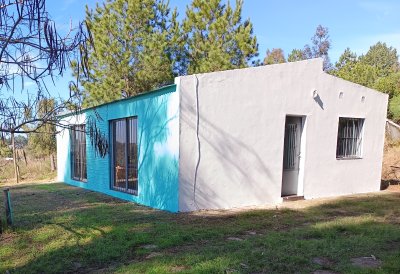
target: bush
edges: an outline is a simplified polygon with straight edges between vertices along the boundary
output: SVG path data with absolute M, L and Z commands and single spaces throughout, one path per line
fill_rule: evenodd
M 389 105 L 389 112 L 391 117 L 394 121 L 399 122 L 400 120 L 400 95 L 396 95 L 390 100 Z
M 7 157 L 12 157 L 12 149 L 10 149 L 8 145 L 4 143 L 0 142 L 0 157 L 6 158 Z

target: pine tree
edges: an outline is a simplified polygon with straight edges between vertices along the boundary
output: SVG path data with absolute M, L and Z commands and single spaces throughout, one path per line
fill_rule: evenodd
M 186 9 L 186 17 L 183 22 L 183 29 L 185 34 L 186 46 L 186 65 L 188 74 L 208 72 L 247 67 L 252 59 L 258 55 L 258 46 L 256 37 L 253 34 L 253 26 L 249 19 L 243 22 L 241 17 L 243 2 L 242 0 L 236 0 L 236 5 L 233 9 L 229 2 L 225 5 L 221 4 L 221 0 L 194 0 Z
M 335 64 L 335 70 L 339 70 L 338 71 L 346 67 L 347 66 L 354 66 L 357 61 L 357 57 L 356 53 L 353 52 L 349 49 L 351 48 L 346 48 L 345 50 L 339 58 L 339 59 Z
M 94 45 L 88 52 L 88 62 L 91 69 L 89 75 L 82 75 L 81 83 L 85 106 L 91 106 L 118 99 L 135 95 L 173 82 L 174 73 L 178 73 L 179 69 L 173 61 L 179 61 L 177 56 L 179 43 L 179 25 L 176 20 L 177 12 L 171 12 L 167 2 L 160 0 L 109 0 L 101 6 L 97 4 L 95 10 L 86 9 L 86 18 L 87 24 L 92 33 Z M 72 63 L 75 73 L 79 73 L 79 67 Z
M 388 47 L 385 43 L 379 42 L 370 47 L 369 51 L 364 55 L 358 56 L 347 48 L 340 57 L 333 70 L 330 71 L 331 74 L 342 78 L 380 91 L 389 95 L 389 104 L 388 117 L 396 121 L 400 121 L 400 108 L 399 104 L 400 100 L 400 67 L 396 48 Z
M 369 51 L 364 55 L 360 57 L 360 62 L 373 66 L 379 71 L 379 76 L 385 77 L 391 74 L 391 73 L 399 71 L 399 64 L 397 52 L 395 48 L 386 46 L 386 43 L 379 42 L 374 45 L 370 47 Z

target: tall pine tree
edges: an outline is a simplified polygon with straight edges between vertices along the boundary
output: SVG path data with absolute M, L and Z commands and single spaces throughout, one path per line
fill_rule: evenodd
M 109 0 L 102 5 L 97 4 L 95 10 L 86 9 L 86 20 L 93 37 L 94 47 L 90 48 L 88 54 L 88 62 L 91 69 L 89 75 L 81 75 L 81 81 L 82 91 L 76 91 L 82 93 L 84 100 L 84 106 L 92 106 L 118 99 L 135 95 L 173 82 L 174 73 L 177 73 L 179 69 L 176 65 L 179 43 L 179 25 L 176 19 L 177 15 L 176 11 L 171 12 L 167 2 L 160 0 Z M 79 73 L 79 67 L 72 64 L 75 73 Z
M 252 23 L 248 20 L 243 22 L 241 17 L 243 2 L 242 0 L 236 0 L 236 5 L 234 9 L 229 2 L 225 5 L 221 4 L 221 0 L 194 0 L 186 9 L 186 17 L 183 21 L 183 28 L 185 40 L 187 74 L 208 72 L 247 67 L 252 58 L 258 55 L 258 46 L 256 37 L 253 34 L 253 28 Z

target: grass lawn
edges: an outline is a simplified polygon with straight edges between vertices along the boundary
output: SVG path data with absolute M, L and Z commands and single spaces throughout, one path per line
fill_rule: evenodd
M 348 197 L 301 209 L 276 209 L 235 212 L 175 214 L 154 210 L 108 197 L 104 195 L 61 184 L 20 185 L 11 190 L 15 219 L 15 228 L 6 230 L 0 237 L 0 274 L 8 270 L 12 273 L 92 272 L 145 273 L 311 273 L 317 270 L 329 270 L 339 273 L 400 273 L 400 193 L 396 192 L 380 195 L 365 195 L 357 197 Z M 372 269 L 352 265 L 352 258 L 372 256 L 382 263 L 379 268 Z M 4 218 L 3 207 L 1 213 Z

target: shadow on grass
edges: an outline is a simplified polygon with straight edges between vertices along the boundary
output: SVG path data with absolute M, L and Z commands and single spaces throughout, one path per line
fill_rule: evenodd
M 12 190 L 15 212 L 14 241 L 6 244 L 15 251 L 5 255 L 0 252 L 0 260 L 5 261 L 12 273 L 100 272 L 149 272 L 166 273 L 176 271 L 202 273 L 232 271 L 248 273 L 255 272 L 273 272 L 278 273 L 309 272 L 318 269 L 328 269 L 341 272 L 358 271 L 350 262 L 350 258 L 373 255 L 383 261 L 382 272 L 400 272 L 400 193 L 372 197 L 348 198 L 297 211 L 288 209 L 268 210 L 257 210 L 238 213 L 224 213 L 220 215 L 201 213 L 172 214 L 121 201 L 104 195 L 60 184 L 50 184 L 37 186 L 19 187 Z M 332 265 L 319 265 L 312 262 L 315 257 L 328 258 Z M 18 257 L 26 258 L 14 267 L 10 267 Z M 0 266 L 0 271 L 5 272 L 7 268 Z

